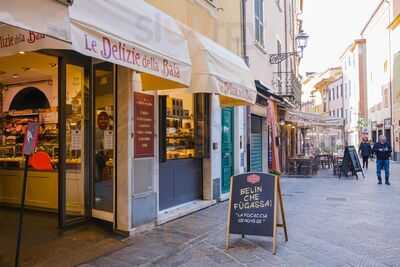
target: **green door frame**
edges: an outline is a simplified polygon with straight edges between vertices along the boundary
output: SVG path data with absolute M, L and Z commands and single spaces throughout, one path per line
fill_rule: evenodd
M 230 178 L 234 173 L 234 116 L 234 107 L 227 107 L 222 109 L 221 116 L 221 124 L 222 128 L 221 135 L 221 194 L 228 193 L 230 189 Z M 230 146 L 226 147 L 227 143 L 224 142 L 224 131 L 226 123 L 225 116 L 226 111 L 230 113 L 230 134 L 231 138 Z M 224 168 L 224 164 L 227 159 L 230 164 L 227 168 Z M 225 169 L 230 168 L 230 172 Z M 229 175 L 226 173 L 229 172 Z

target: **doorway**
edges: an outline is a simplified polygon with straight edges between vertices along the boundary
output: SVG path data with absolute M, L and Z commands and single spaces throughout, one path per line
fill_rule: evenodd
M 233 177 L 234 171 L 234 112 L 234 107 L 227 107 L 222 109 L 222 144 L 221 148 L 222 156 L 221 155 L 222 161 L 222 173 L 221 190 L 223 194 L 229 192 L 230 188 L 230 179 L 232 175 Z
M 115 77 L 115 65 L 108 62 L 98 62 L 93 65 L 93 117 L 93 147 L 92 151 L 93 165 L 93 185 L 92 216 L 96 218 L 110 222 L 114 221 L 114 199 L 115 155 L 114 135 L 115 130 L 114 125 L 115 119 L 114 96 L 116 80 Z
M 90 145 L 89 147 L 90 119 L 88 109 L 89 105 L 88 98 L 90 87 L 90 58 L 85 57 L 73 52 L 66 52 L 59 55 L 59 71 L 60 75 L 59 88 L 59 127 L 60 131 L 59 138 L 60 142 L 59 157 L 59 227 L 64 228 L 84 222 L 89 219 L 89 201 L 90 197 L 89 184 L 89 157 Z

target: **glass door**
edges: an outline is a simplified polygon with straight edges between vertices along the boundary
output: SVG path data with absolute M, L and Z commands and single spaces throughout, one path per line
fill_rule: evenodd
M 93 94 L 93 150 L 93 178 L 94 176 L 93 186 L 92 216 L 99 219 L 111 222 L 114 222 L 114 187 L 115 165 L 115 144 L 114 140 L 115 132 L 115 116 L 114 103 L 115 81 L 115 67 L 112 63 L 104 62 L 100 62 L 93 65 L 93 83 L 94 87 Z
M 90 60 L 80 55 L 65 55 L 60 58 L 61 65 L 60 68 L 61 77 L 60 103 L 59 117 L 60 121 L 60 153 L 59 206 L 60 226 L 64 227 L 85 221 L 88 217 L 88 177 L 88 142 L 89 124 L 88 99 L 90 84 Z

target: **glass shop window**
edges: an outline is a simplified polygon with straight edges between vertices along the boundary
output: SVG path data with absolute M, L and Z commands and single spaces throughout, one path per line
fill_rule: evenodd
M 167 126 L 166 133 L 166 152 L 167 159 L 174 159 L 193 158 L 195 155 L 194 128 L 193 99 L 192 94 L 182 94 L 178 95 L 167 96 L 166 101 L 167 114 L 166 119 Z
M 160 97 L 160 161 L 170 160 L 194 158 L 199 158 L 207 155 L 208 151 L 208 117 L 208 96 L 203 94 L 175 93 Z

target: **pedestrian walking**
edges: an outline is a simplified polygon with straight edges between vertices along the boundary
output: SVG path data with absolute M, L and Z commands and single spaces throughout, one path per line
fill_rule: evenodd
M 376 156 L 376 170 L 377 174 L 378 184 L 382 184 L 381 171 L 383 168 L 385 172 L 385 183 L 386 185 L 390 185 L 389 178 L 389 159 L 391 155 L 392 150 L 390 144 L 387 143 L 386 138 L 384 135 L 380 135 L 379 138 L 379 142 L 375 143 L 373 150 Z
M 363 167 L 364 169 L 368 169 L 368 165 L 369 159 L 371 156 L 373 152 L 370 144 L 368 141 L 368 139 L 363 139 L 359 146 L 359 152 L 362 158 L 363 162 Z

